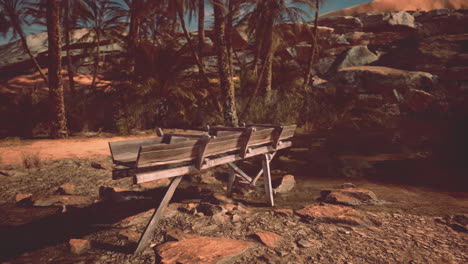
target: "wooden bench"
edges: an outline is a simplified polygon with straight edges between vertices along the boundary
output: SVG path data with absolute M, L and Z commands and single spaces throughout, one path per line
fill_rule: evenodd
M 171 183 L 163 199 L 148 224 L 137 246 L 136 253 L 141 252 L 148 244 L 159 220 L 172 197 L 183 176 L 195 172 L 224 164 L 229 164 L 231 168 L 228 181 L 228 195 L 231 195 L 232 187 L 235 181 L 235 175 L 238 174 L 248 182 L 250 186 L 255 187 L 257 180 L 264 174 L 264 187 L 269 204 L 274 207 L 273 191 L 271 183 L 270 163 L 277 150 L 288 148 L 293 144 L 287 140 L 294 136 L 296 125 L 285 126 L 263 125 L 246 125 L 242 127 L 211 127 L 207 131 L 194 134 L 176 134 L 172 133 L 166 134 L 159 130 L 159 137 L 113 142 L 109 143 L 113 164 L 120 166 L 113 170 L 113 180 L 125 177 L 133 177 L 136 184 L 167 178 L 174 178 Z M 233 163 L 253 156 L 263 155 L 262 168 L 254 177 L 250 177 Z

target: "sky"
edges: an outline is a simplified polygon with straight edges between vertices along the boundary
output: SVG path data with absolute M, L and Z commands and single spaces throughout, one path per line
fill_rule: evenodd
M 359 4 L 367 2 L 371 2 L 373 0 L 326 0 L 322 7 L 320 9 L 320 15 L 328 12 L 345 8 L 353 6 Z M 25 33 L 28 35 L 33 33 L 37 33 L 42 32 L 46 30 L 44 27 L 40 27 L 36 25 L 32 25 L 32 26 L 24 28 Z M 0 45 L 2 45 L 11 42 L 11 35 L 7 35 L 6 37 L 0 36 Z M 206 15 L 207 21 L 212 20 L 211 16 L 213 12 L 212 12 L 211 8 L 206 8 Z M 196 30 L 197 27 L 195 18 L 194 20 L 189 26 L 189 30 Z M 17 39 L 13 40 L 14 41 Z

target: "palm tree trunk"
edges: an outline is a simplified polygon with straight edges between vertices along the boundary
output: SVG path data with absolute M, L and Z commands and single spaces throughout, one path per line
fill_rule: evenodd
M 67 68 L 69 83 L 69 88 L 71 93 L 75 95 L 74 71 L 73 73 L 72 63 L 72 59 L 70 51 L 70 27 L 69 6 L 69 0 L 65 0 L 64 5 L 65 3 L 64 12 L 64 31 L 66 46 Z
M 176 0 L 177 10 L 177 11 L 181 24 L 184 34 L 192 54 L 198 67 L 200 76 L 205 85 L 209 85 L 209 80 L 206 74 L 206 72 L 202 63 L 196 51 L 189 34 L 188 30 L 186 26 L 183 12 L 182 8 L 178 3 Z
M 96 54 L 94 68 L 93 77 L 91 86 L 94 91 L 96 88 L 97 75 L 98 75 L 100 60 L 100 34 L 98 30 L 96 30 Z
M 271 99 L 272 89 L 272 82 L 273 56 L 273 52 L 269 52 L 266 57 L 264 65 L 265 71 L 262 77 L 262 81 L 264 88 L 265 94 L 265 98 L 267 102 Z
M 228 3 L 228 10 L 226 22 L 226 33 L 225 31 L 227 49 L 228 53 L 229 66 L 230 78 L 232 79 L 234 75 L 233 62 L 233 47 L 232 42 L 233 12 L 233 0 L 229 0 Z
M 61 41 L 59 12 L 60 12 L 58 0 L 47 0 L 47 20 L 49 59 L 48 74 L 49 72 L 49 95 L 51 114 L 52 119 L 50 123 L 51 132 L 50 136 L 53 138 L 67 137 L 67 128 L 65 112 L 62 80 L 61 71 Z
M 316 52 L 318 47 L 317 48 L 318 31 L 318 27 L 319 7 L 319 0 L 316 0 L 315 3 L 316 3 L 316 7 L 314 25 L 313 37 L 313 41 L 311 49 L 310 56 L 308 59 L 308 63 L 306 73 L 304 77 L 304 82 L 303 89 L 305 89 L 309 86 L 311 79 L 311 73 L 312 65 L 314 64 Z
M 251 106 L 255 99 L 257 95 L 261 85 L 263 81 L 263 77 L 267 68 L 267 62 L 268 60 L 266 59 L 263 64 L 261 71 L 257 79 L 255 88 L 253 92 L 249 98 L 243 111 L 241 115 L 240 116 L 240 120 L 244 120 L 245 117 L 248 113 L 251 107 Z
M 128 38 L 128 56 L 129 72 L 134 72 L 135 68 L 135 63 L 136 63 L 135 59 L 138 34 L 139 30 L 139 19 L 138 15 L 136 11 L 137 8 L 141 8 L 141 0 L 136 0 L 132 2 L 132 4 L 130 12 L 130 22 Z
M 222 0 L 213 0 L 214 17 L 215 27 L 215 34 L 218 59 L 218 68 L 220 79 L 220 86 L 223 96 L 223 113 L 225 125 L 230 126 L 238 126 L 238 121 L 236 109 L 235 94 L 234 86 L 229 70 L 229 66 L 228 49 L 226 44 L 225 29 L 225 18 L 223 14 L 224 5 Z
M 27 53 L 33 62 L 40 75 L 45 82 L 46 83 L 48 83 L 48 80 L 44 72 L 40 66 L 38 62 L 32 53 L 28 46 L 26 38 L 23 31 L 20 26 L 15 23 L 14 27 L 17 33 L 19 34 L 23 48 Z
M 273 48 L 273 30 L 274 24 L 273 26 L 274 21 L 270 19 L 268 22 L 267 29 L 265 33 L 267 38 L 266 40 L 267 42 L 267 47 L 266 51 L 264 67 L 266 67 L 262 82 L 264 88 L 263 89 L 265 93 L 265 98 L 267 102 L 271 99 L 272 87 L 272 76 L 274 51 Z
M 201 63 L 203 63 L 203 51 L 204 47 L 205 31 L 204 25 L 205 17 L 205 12 L 204 1 L 206 0 L 199 0 L 198 11 L 198 39 L 199 37 L 198 46 L 198 53 Z

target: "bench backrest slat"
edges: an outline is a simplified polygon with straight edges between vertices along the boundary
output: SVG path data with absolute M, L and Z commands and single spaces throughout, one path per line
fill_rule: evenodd
M 119 141 L 113 142 L 109 142 L 110 149 L 113 160 L 117 160 L 122 157 L 128 158 L 134 156 L 135 160 L 139 150 L 140 146 L 160 144 L 162 139 L 161 137 L 151 137 L 153 138 L 148 138 L 129 140 Z
M 137 166 L 145 166 L 170 164 L 187 161 L 195 160 L 198 156 L 203 143 L 202 140 L 196 139 L 170 144 L 159 144 L 142 146 L 138 155 Z M 247 139 L 247 135 L 240 131 L 225 134 L 211 139 L 207 145 L 204 154 L 205 158 L 211 156 L 234 151 L 239 151 Z M 252 133 L 249 142 L 249 147 L 271 143 L 274 137 L 275 129 L 266 127 L 258 127 L 258 130 Z M 280 140 L 284 140 L 293 136 L 296 126 L 285 126 L 281 135 Z

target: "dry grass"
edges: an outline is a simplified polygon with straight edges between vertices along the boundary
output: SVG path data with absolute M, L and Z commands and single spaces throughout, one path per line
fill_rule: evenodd
M 21 158 L 22 164 L 25 169 L 39 168 L 42 166 L 42 162 L 40 156 L 38 152 L 31 153 L 27 153 L 23 152 L 22 154 L 21 152 Z

